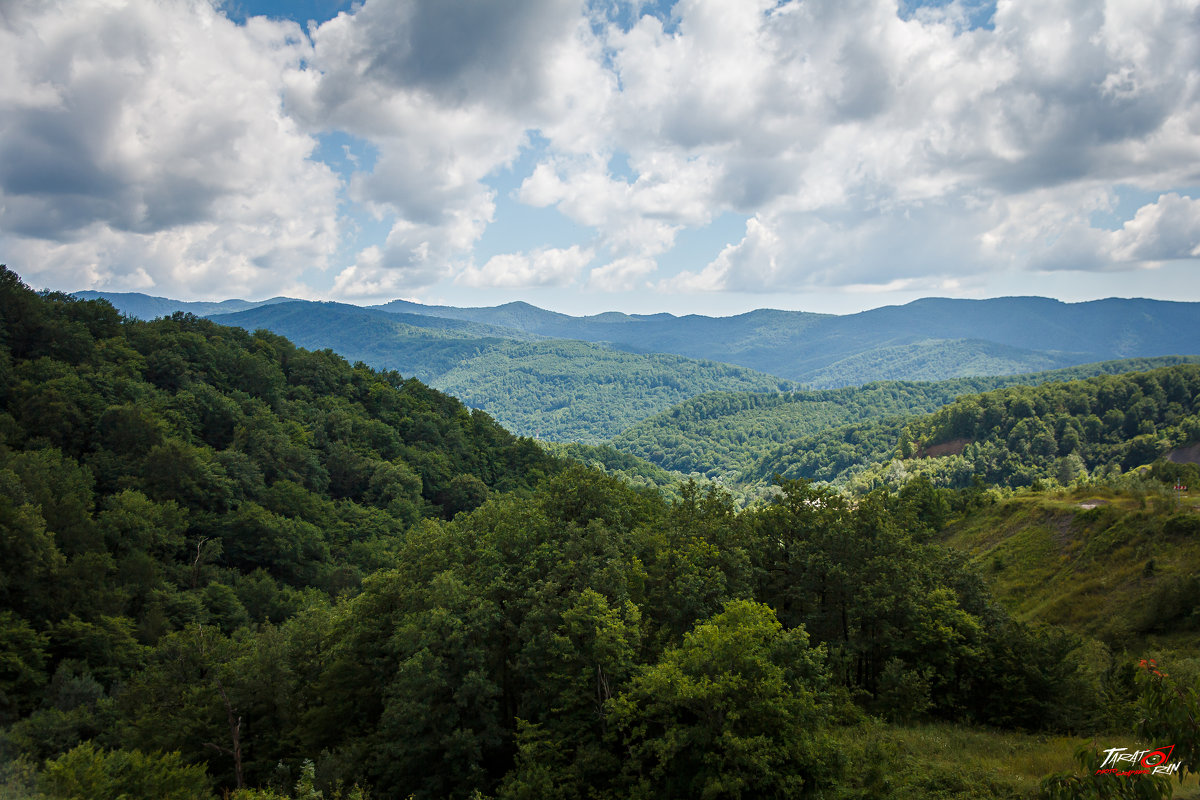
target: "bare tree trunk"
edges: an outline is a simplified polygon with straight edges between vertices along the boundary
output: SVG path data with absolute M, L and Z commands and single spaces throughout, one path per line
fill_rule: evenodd
M 196 545 L 196 555 L 192 565 L 192 588 L 194 589 L 198 587 L 200 566 L 202 566 L 202 547 L 209 541 L 207 537 L 200 537 Z

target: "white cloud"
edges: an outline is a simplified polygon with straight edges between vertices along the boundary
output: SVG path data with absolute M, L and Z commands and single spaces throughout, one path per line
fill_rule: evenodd
M 952 286 L 989 271 L 1120 270 L 1198 256 L 1197 201 L 1185 196 L 1200 180 L 1200 0 L 1058 0 L 1048 3 L 997 3 L 988 29 L 966 24 L 975 4 L 957 1 L 901 15 L 896 0 L 678 0 L 669 25 L 645 15 L 623 29 L 609 19 L 610 4 L 577 0 L 368 0 L 305 34 L 296 25 L 257 19 L 237 27 L 203 0 L 9 0 L 0 23 L 0 243 L 23 274 L 65 286 L 139 287 L 177 295 L 256 294 L 331 260 L 338 247 L 338 201 L 376 216 L 387 241 L 359 241 L 353 265 L 340 267 L 331 292 L 338 297 L 375 298 L 418 292 L 445 280 L 468 286 L 571 285 L 598 252 L 587 286 L 625 292 L 656 275 L 683 231 L 701 229 L 728 211 L 749 218 L 745 233 L 694 270 L 656 280 L 660 291 L 778 291 L 823 287 Z M 529 249 L 552 238 L 531 230 L 517 252 L 484 260 L 476 251 L 488 226 L 505 224 L 489 181 L 507 167 L 533 162 L 513 198 L 531 206 L 556 209 L 584 230 L 587 243 L 556 250 Z M 344 131 L 371 145 L 344 188 L 327 167 L 309 159 L 317 133 Z M 1116 232 L 1093 226 L 1094 213 L 1114 208 L 1117 185 L 1157 198 Z
M 609 292 L 621 292 L 632 291 L 646 284 L 644 279 L 657 269 L 657 264 L 653 259 L 638 257 L 623 257 L 599 267 L 592 269 L 589 275 L 588 288 Z
M 686 225 L 701 226 L 710 220 L 714 172 L 707 163 L 664 151 L 630 165 L 639 175 L 632 183 L 608 174 L 607 158 L 560 158 L 540 163 L 520 187 L 517 198 L 533 206 L 554 206 L 572 220 L 600 231 L 604 244 L 611 252 L 621 255 L 636 254 L 647 257 L 661 253 L 673 246 L 676 234 Z
M 1123 228 L 1113 234 L 1114 244 L 1112 256 L 1115 261 L 1152 262 L 1200 257 L 1200 201 L 1170 193 L 1160 197 L 1157 202 L 1141 207 L 1133 218 L 1124 224 Z
M 752 216 L 742 241 L 731 243 L 703 269 L 660 282 L 662 290 L 765 291 L 830 286 L 885 285 L 900 279 L 944 285 L 945 279 L 1001 269 L 1115 269 L 1165 253 L 1188 258 L 1200 241 L 1183 206 L 1155 210 L 1153 248 L 1130 230 L 1118 237 L 1090 225 L 1089 216 L 1119 182 L 1156 190 L 1196 185 L 1200 170 L 1200 69 L 1193 55 L 1200 49 L 1200 4 L 1192 0 L 1095 3 L 1089 0 L 1044 4 L 999 3 L 990 29 L 963 30 L 961 9 L 926 9 L 906 21 L 884 0 L 790 3 L 768 10 L 698 0 L 678 4 L 679 30 L 668 35 L 652 20 L 613 38 L 622 84 L 624 134 L 633 154 L 656 149 L 685 154 L 713 165 L 713 191 L 704 199 L 710 213 L 726 207 Z
M 591 129 L 589 117 L 610 87 L 611 78 L 598 63 L 598 47 L 579 4 L 554 0 L 507 2 L 476 0 L 456 5 L 405 0 L 387 3 L 374 0 L 352 14 L 342 14 L 314 30 L 313 74 L 294 82 L 287 98 L 311 130 L 337 128 L 370 139 L 380 154 L 372 170 L 355 174 L 349 196 L 393 224 L 386 246 L 370 266 L 358 263 L 338 278 L 335 293 L 356 296 L 385 287 L 395 291 L 420 289 L 468 267 L 474 245 L 495 216 L 494 196 L 483 181 L 494 171 L 511 163 L 527 144 L 529 129 L 557 129 L 560 135 L 586 139 L 580 132 Z M 465 272 L 464 282 L 487 279 L 486 269 Z
M 1098 190 L 1079 197 L 1064 197 L 1062 193 L 1047 191 L 1009 200 L 999 206 L 1003 220 L 981 237 L 985 248 L 997 262 L 1046 271 L 1065 270 L 1116 271 L 1156 266 L 1159 262 L 1200 257 L 1200 201 L 1174 193 L 1163 194 L 1154 202 L 1143 205 L 1120 229 L 1113 231 L 1093 227 L 1088 220 L 1092 213 L 1106 210 L 1115 200 L 1106 192 Z
M 482 268 L 469 267 L 462 271 L 456 280 L 463 285 L 475 287 L 520 288 L 563 286 L 570 284 L 594 256 L 593 251 L 576 245 L 566 249 L 547 248 L 535 250 L 529 253 L 517 253 L 497 255 L 489 259 Z
M 0 20 L 0 87 L 0 132 L 0 237 L 11 263 L 34 285 L 44 281 L 75 287 L 138 288 L 180 296 L 260 294 L 278 289 L 282 277 L 305 267 L 323 267 L 336 246 L 336 178 L 326 166 L 307 159 L 316 143 L 285 115 L 279 96 L 284 74 L 297 69 L 308 48 L 297 25 L 256 20 L 240 28 L 203 3 L 178 0 L 113 2 L 77 0 L 70 2 L 9 2 Z

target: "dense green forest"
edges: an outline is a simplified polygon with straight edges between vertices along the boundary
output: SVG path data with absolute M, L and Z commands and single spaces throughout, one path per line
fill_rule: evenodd
M 940 486 L 967 486 L 976 475 L 988 483 L 1016 487 L 1051 481 L 1066 485 L 1090 475 L 1104 476 L 1147 465 L 1181 447 L 1200 441 L 1200 364 L 1183 364 L 1144 372 L 1098 376 L 1082 380 L 1030 386 L 1015 386 L 981 394 L 963 396 L 936 412 L 918 417 L 884 417 L 798 438 L 767 453 L 742 479 L 769 485 L 775 475 L 868 487 L 904 481 L 910 473 L 924 474 Z
M 553 455 L 586 465 L 607 474 L 619 477 L 626 483 L 640 487 L 651 487 L 673 498 L 678 498 L 678 486 L 687 478 L 677 472 L 669 471 L 638 457 L 619 450 L 609 444 L 593 445 L 573 443 L 540 442 L 541 446 Z
M 861 385 L 867 375 L 872 381 L 889 380 L 937 381 L 963 376 L 997 376 L 1051 370 L 1080 364 L 1079 354 L 1036 351 L 973 339 L 942 339 L 875 348 L 864 353 L 852 355 L 805 374 L 805 382 L 813 386 L 830 388 Z
M 1016 385 L 1035 385 L 1080 379 L 1099 375 L 1141 371 L 1178 364 L 1200 362 L 1199 356 L 1167 356 L 1155 358 L 1117 360 L 1030 374 L 961 378 L 935 382 L 890 381 L 832 390 L 814 390 L 780 393 L 718 392 L 701 395 L 636 424 L 612 439 L 613 446 L 672 471 L 736 482 L 775 446 L 854 423 L 933 412 L 961 396 Z M 865 463 L 885 457 L 887 452 L 872 452 L 859 459 Z
M 696 395 L 718 388 L 734 391 L 774 391 L 793 388 L 793 383 L 742 367 L 673 355 L 632 353 L 599 344 L 559 339 L 549 340 L 522 335 L 525 341 L 497 335 L 498 329 L 475 323 L 395 314 L 334 304 L 282 303 L 213 318 L 225 324 L 268 329 L 304 345 L 326 347 L 379 368 L 400 370 L 487 412 L 511 431 L 552 441 L 572 441 L 599 444 L 642 419 Z M 417 327 L 407 322 L 421 322 L 434 327 Z
M 953 491 L 919 476 L 853 497 L 803 481 L 782 481 L 769 501 L 741 511 L 719 487 L 684 484 L 669 495 L 554 455 L 416 381 L 296 347 L 278 335 L 223 327 L 186 315 L 146 322 L 123 319 L 106 303 L 33 292 L 0 268 L 0 482 L 0 793 L 29 800 L 148 798 L 279 800 L 286 798 L 866 798 L 1086 796 L 1095 787 L 1161 798 L 1167 782 L 1067 774 L 1038 783 L 1040 774 L 1069 768 L 1069 752 L 1031 772 L 973 763 L 968 755 L 997 747 L 1028 755 L 1064 735 L 1101 734 L 1173 742 L 1186 774 L 1200 768 L 1200 742 L 1186 724 L 1199 713 L 1185 658 L 1171 678 L 1078 631 L 1017 619 L 994 599 L 967 557 L 940 542 L 947 525 L 994 513 L 999 494 L 977 484 Z M 1163 390 L 1162 435 L 1172 436 L 1173 399 L 1195 376 L 1148 373 Z M 601 447 L 583 452 L 613 473 L 640 471 L 640 465 Z M 940 419 L 907 429 L 914 448 L 943 431 Z M 1165 462 L 1146 480 L 1176 480 Z

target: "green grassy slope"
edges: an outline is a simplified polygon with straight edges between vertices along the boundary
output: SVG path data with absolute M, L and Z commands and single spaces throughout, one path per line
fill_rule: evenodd
M 1144 641 L 1196 650 L 1200 617 L 1200 493 L 1175 495 L 1166 490 L 1147 494 L 1121 493 L 1105 488 L 1082 488 L 1054 493 L 1022 493 L 975 512 L 951 525 L 945 533 L 945 543 L 967 553 L 1001 600 L 1018 618 L 1060 624 L 1121 646 Z

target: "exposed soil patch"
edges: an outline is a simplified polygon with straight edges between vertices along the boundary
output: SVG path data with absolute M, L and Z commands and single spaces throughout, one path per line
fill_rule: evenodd
M 1166 458 L 1173 463 L 1187 463 L 1200 464 L 1200 442 L 1186 447 L 1176 449 L 1167 453 Z
M 1066 514 L 1062 515 L 1054 515 L 1049 522 L 1052 539 L 1056 547 L 1060 552 L 1064 551 L 1068 543 L 1071 539 L 1071 529 L 1074 519 L 1074 514 Z
M 971 440 L 964 438 L 958 438 L 942 443 L 931 445 L 921 449 L 915 456 L 919 458 L 936 457 L 961 454 L 966 445 L 970 443 Z

